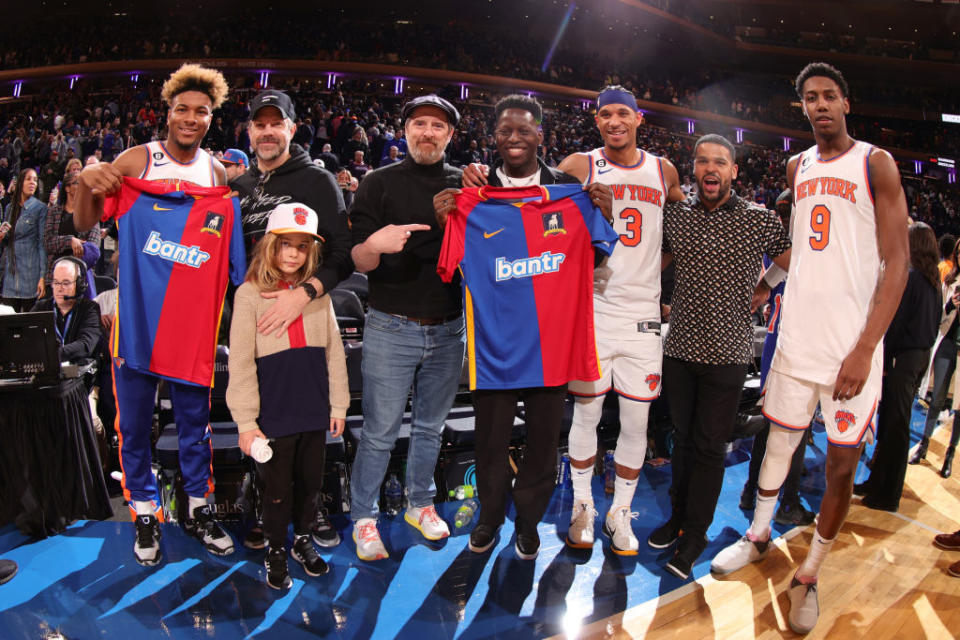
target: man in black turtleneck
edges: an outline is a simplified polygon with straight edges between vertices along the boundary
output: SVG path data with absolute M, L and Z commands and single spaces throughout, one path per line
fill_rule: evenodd
M 353 534 L 360 560 L 376 560 L 388 557 L 376 527 L 376 501 L 400 427 L 409 392 L 413 388 L 411 431 L 405 484 L 410 502 L 404 518 L 427 538 L 435 541 L 449 535 L 449 528 L 437 515 L 432 503 L 436 490 L 432 480 L 441 440 L 441 430 L 456 393 L 463 362 L 465 334 L 460 283 L 443 283 L 435 270 L 444 234 L 435 220 L 432 197 L 445 188 L 460 186 L 461 171 L 444 163 L 444 153 L 459 120 L 459 113 L 451 103 L 432 94 L 415 98 L 404 105 L 402 112 L 409 154 L 403 161 L 369 172 L 359 186 L 350 210 L 353 241 L 352 258 L 358 270 L 369 274 L 369 309 L 365 325 L 362 367 L 364 423 L 351 477 Z

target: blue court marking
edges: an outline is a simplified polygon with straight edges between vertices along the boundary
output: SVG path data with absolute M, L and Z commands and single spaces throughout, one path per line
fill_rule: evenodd
M 133 524 L 125 522 L 79 522 L 59 536 L 32 542 L 9 528 L 0 531 L 0 556 L 18 561 L 21 572 L 0 591 L 0 636 L 13 638 L 40 637 L 57 628 L 68 638 L 114 637 L 159 638 L 379 638 L 454 639 L 542 637 L 567 632 L 650 601 L 685 584 L 662 569 L 670 551 L 656 553 L 645 545 L 646 536 L 669 516 L 670 467 L 646 467 L 641 474 L 633 509 L 638 515 L 633 526 L 642 546 L 637 557 L 621 557 L 611 553 L 599 526 L 610 504 L 599 476 L 593 480 L 597 512 L 596 543 L 591 550 L 571 550 L 563 543 L 573 499 L 569 487 L 557 487 L 539 531 L 542 551 L 534 563 L 515 558 L 513 513 L 509 513 L 495 548 L 482 555 L 467 550 L 468 528 L 439 543 L 427 542 L 401 518 L 381 518 L 380 529 L 391 558 L 370 564 L 356 559 L 349 520 L 344 515 L 332 518 L 345 541 L 335 549 L 320 551 L 332 570 L 323 577 L 309 578 L 295 561 L 288 560 L 295 587 L 283 594 L 264 585 L 263 551 L 249 551 L 238 544 L 235 555 L 221 559 L 204 552 L 198 542 L 174 525 L 163 524 L 163 561 L 158 567 L 142 568 L 132 558 Z M 712 556 L 743 533 L 752 514 L 738 510 L 739 496 L 746 477 L 750 442 L 745 440 L 727 455 L 726 475 L 706 550 L 694 567 L 692 579 L 706 576 Z M 814 429 L 814 445 L 808 447 L 800 497 L 816 511 L 824 490 L 823 470 L 827 444 L 822 425 Z M 915 409 L 910 439 L 919 440 L 925 415 Z M 451 522 L 458 503 L 439 504 L 440 515 Z M 869 474 L 862 463 L 856 476 L 859 483 Z M 791 529 L 774 524 L 774 536 Z M 862 461 L 868 460 L 873 448 L 869 445 Z

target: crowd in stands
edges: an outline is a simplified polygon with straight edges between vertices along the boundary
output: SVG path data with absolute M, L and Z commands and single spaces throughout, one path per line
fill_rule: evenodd
M 110 161 L 126 148 L 165 136 L 166 114 L 156 85 L 145 82 L 140 86 L 93 93 L 64 91 L 0 107 L 0 184 L 9 191 L 11 180 L 21 168 L 34 167 L 40 179 L 36 197 L 47 203 L 68 162 L 74 158 Z M 284 86 L 302 106 L 294 140 L 335 174 L 345 169 L 349 174 L 341 183 L 359 180 L 370 170 L 405 154 L 400 138 L 399 106 L 405 98 L 382 89 L 379 80 L 349 79 L 330 92 L 323 83 L 291 80 Z M 555 166 L 570 153 L 588 150 L 602 145 L 592 114 L 576 105 L 560 105 L 545 112 L 543 156 L 548 165 Z M 746 144 L 738 148 L 740 172 L 735 188 L 741 195 L 770 206 L 785 184 L 784 168 L 790 153 L 778 149 Z M 461 166 L 474 162 L 491 163 L 495 153 L 492 131 L 492 110 L 482 97 L 469 103 L 458 103 L 463 116 L 449 152 L 451 163 Z M 913 217 L 929 222 L 939 234 L 957 230 L 960 193 L 955 186 L 928 179 L 904 181 Z M 239 89 L 219 109 L 203 146 L 213 151 L 248 147 L 246 128 L 250 90 Z M 680 170 L 681 178 L 692 185 L 692 168 L 688 160 L 696 137 L 653 126 L 640 127 L 640 147 L 671 159 Z M 851 125 L 853 135 L 884 145 L 869 128 Z
M 446 24 L 371 22 L 348 16 L 325 16 L 324 20 L 303 20 L 301 16 L 278 12 L 265 15 L 254 24 L 238 16 L 201 16 L 186 25 L 178 18 L 120 16 L 43 22 L 44 38 L 25 37 L 28 32 L 10 29 L 0 35 L 0 67 L 7 69 L 114 60 L 197 57 L 287 58 L 395 64 L 487 74 L 549 82 L 592 90 L 609 83 L 622 84 L 634 91 L 638 98 L 793 128 L 806 128 L 801 111 L 790 104 L 797 100 L 787 75 L 745 79 L 739 74 L 709 68 L 678 72 L 659 66 L 623 68 L 624 59 L 585 50 L 574 41 L 562 41 L 547 68 L 540 64 L 550 44 L 528 34 L 515 38 L 507 37 L 502 24 L 496 31 L 463 21 L 452 21 Z M 854 101 L 956 113 L 960 95 L 954 85 L 930 90 L 887 84 L 875 87 L 861 85 Z M 926 127 L 913 123 L 904 134 L 887 127 L 885 145 L 949 155 L 960 140 L 960 134 L 951 135 L 940 127 Z M 873 123 L 853 116 L 852 123 L 867 127 Z M 285 33 L 284 38 L 264 38 L 264 33 Z

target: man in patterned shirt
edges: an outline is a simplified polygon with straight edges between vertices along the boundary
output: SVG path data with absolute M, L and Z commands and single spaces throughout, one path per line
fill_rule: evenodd
M 685 201 L 667 204 L 664 213 L 664 264 L 676 260 L 676 277 L 671 324 L 664 351 L 663 379 L 675 429 L 675 444 L 672 458 L 671 519 L 650 534 L 648 545 L 662 550 L 677 542 L 677 549 L 665 568 L 681 578 L 687 578 L 694 562 L 706 547 L 706 532 L 712 521 L 723 478 L 725 445 L 733 430 L 741 389 L 752 357 L 753 330 L 750 315 L 751 298 L 760 273 L 762 255 L 766 253 L 781 267 L 788 268 L 790 240 L 776 214 L 737 196 L 730 188 L 738 173 L 735 148 L 726 138 L 712 133 L 699 138 L 694 149 L 694 173 L 700 195 Z

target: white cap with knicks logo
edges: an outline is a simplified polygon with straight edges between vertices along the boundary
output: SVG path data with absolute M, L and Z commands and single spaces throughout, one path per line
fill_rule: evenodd
M 303 233 L 311 235 L 324 242 L 324 238 L 318 234 L 318 217 L 315 211 L 302 203 L 286 203 L 278 205 L 271 213 L 267 223 L 266 232 L 277 234 L 298 233 Z

